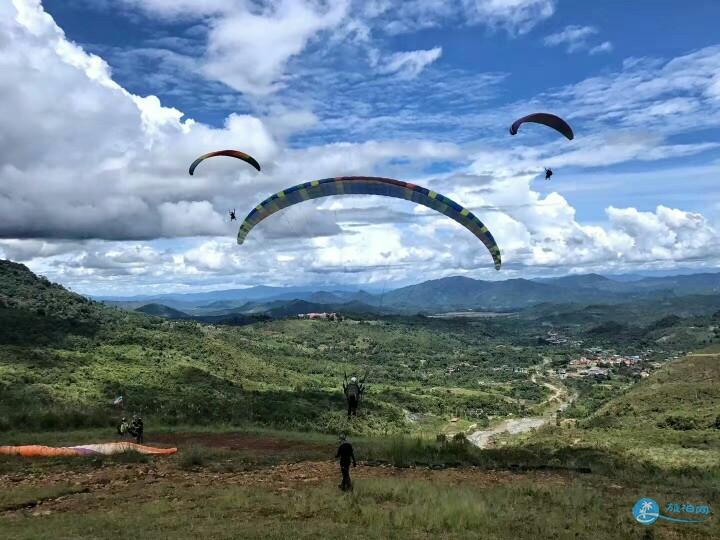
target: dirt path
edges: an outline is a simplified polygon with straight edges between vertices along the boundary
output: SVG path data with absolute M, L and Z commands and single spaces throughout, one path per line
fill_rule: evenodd
M 494 437 L 503 433 L 517 434 L 529 431 L 531 429 L 540 427 L 548 421 L 548 418 L 542 417 L 524 417 L 526 418 L 509 419 L 504 421 L 491 429 L 485 430 L 477 431 L 469 435 L 468 439 L 471 443 L 480 448 L 486 448 L 490 446 Z
M 493 443 L 494 437 L 506 433 L 513 435 L 524 433 L 542 426 L 554 419 L 554 414 L 567 408 L 577 396 L 564 386 L 557 382 L 555 384 L 545 381 L 538 382 L 535 374 L 531 378 L 533 383 L 542 385 L 551 390 L 552 395 L 542 402 L 541 406 L 547 405 L 547 409 L 543 416 L 537 416 L 507 419 L 491 429 L 477 431 L 468 435 L 468 439 L 471 443 L 480 448 L 489 448 Z

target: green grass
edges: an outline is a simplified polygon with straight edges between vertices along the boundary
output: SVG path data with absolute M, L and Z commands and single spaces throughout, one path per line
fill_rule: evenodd
M 33 507 L 40 501 L 52 499 L 71 494 L 82 493 L 87 489 L 68 483 L 54 484 L 56 485 L 42 486 L 33 485 L 29 486 L 17 486 L 10 489 L 6 489 L 0 490 L 0 512 L 29 507 Z
M 720 500 L 717 495 L 695 490 L 683 491 L 659 489 L 649 492 L 623 489 L 620 485 L 599 485 L 592 479 L 578 480 L 530 476 L 507 482 L 485 485 L 406 479 L 376 479 L 356 480 L 354 493 L 341 496 L 333 482 L 283 489 L 260 489 L 256 487 L 199 485 L 174 486 L 160 483 L 145 486 L 134 484 L 70 510 L 34 517 L 26 516 L 0 517 L 0 525 L 7 536 L 18 540 L 42 537 L 51 529 L 55 538 L 137 538 L 140 533 L 143 537 L 202 538 L 484 538 L 495 539 L 522 538 L 587 538 L 590 530 L 594 538 L 642 538 L 646 529 L 632 521 L 630 509 L 639 497 L 650 494 L 659 501 L 680 500 L 701 500 L 716 507 Z M 692 526 L 661 523 L 653 526 L 654 538 L 714 538 L 719 529 L 711 522 Z

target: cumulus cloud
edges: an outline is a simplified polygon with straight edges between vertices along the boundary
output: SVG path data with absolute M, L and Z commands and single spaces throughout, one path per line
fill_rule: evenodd
M 279 139 L 316 121 L 315 115 L 300 110 L 282 111 L 266 121 L 248 115 L 230 115 L 221 129 L 182 119 L 182 112 L 163 106 L 155 96 L 134 96 L 114 82 L 106 62 L 70 43 L 37 2 L 18 0 L 15 5 L 2 4 L 0 34 L 12 41 L 0 59 L 3 76 L 0 80 L 0 112 L 6 118 L 23 118 L 9 124 L 0 134 L 0 214 L 0 238 L 108 239 L 121 240 L 224 234 L 228 231 L 222 220 L 227 208 L 249 206 L 259 198 L 285 187 L 288 180 L 366 170 L 374 164 L 406 155 L 409 160 L 459 156 L 457 146 L 420 141 L 368 142 L 361 145 L 339 144 L 296 150 L 279 147 Z M 256 182 L 257 173 L 237 161 L 220 159 L 205 163 L 194 177 L 187 176 L 187 166 L 200 152 L 239 145 L 264 165 L 263 183 Z
M 304 49 L 308 41 L 324 30 L 335 27 L 347 14 L 349 3 L 342 0 L 332 2 L 329 8 L 318 8 L 312 3 L 299 0 L 283 0 L 264 13 L 258 14 L 247 11 L 242 11 L 213 20 L 208 36 L 207 53 L 202 70 L 207 75 L 218 80 L 239 91 L 262 95 L 276 91 L 281 84 L 287 62 Z
M 293 183 L 342 174 L 396 174 L 445 194 L 476 211 L 500 242 L 506 266 L 501 276 L 530 275 L 543 269 L 628 269 L 642 265 L 718 261 L 717 227 L 706 214 L 688 211 L 670 200 L 648 212 L 629 204 L 608 205 L 603 222 L 584 223 L 566 197 L 610 183 L 657 182 L 659 174 L 580 183 L 559 177 L 550 184 L 534 185 L 541 164 L 578 170 L 630 162 L 646 162 L 711 153 L 719 144 L 703 137 L 683 140 L 677 137 L 695 128 L 720 125 L 719 87 L 720 49 L 712 46 L 668 61 L 642 58 L 627 61 L 622 68 L 539 96 L 530 104 L 564 112 L 579 130 L 573 143 L 549 136 L 540 129 L 528 129 L 507 145 L 506 122 L 529 103 L 478 110 L 476 101 L 464 108 L 465 95 L 481 96 L 485 86 L 503 81 L 502 74 L 485 79 L 438 75 L 441 65 L 403 82 L 402 93 L 413 93 L 405 108 L 386 103 L 387 77 L 374 87 L 359 77 L 351 82 L 367 94 L 348 94 L 353 114 L 330 94 L 336 79 L 327 79 L 329 105 L 309 108 L 272 102 L 263 117 L 233 113 L 218 128 L 184 118 L 182 111 L 164 106 L 158 97 L 133 95 L 114 81 L 106 61 L 69 42 L 36 0 L 0 4 L 0 71 L 0 111 L 4 118 L 19 118 L 0 132 L 0 254 L 28 262 L 33 269 L 87 292 L 179 290 L 200 286 L 226 287 L 294 282 L 318 283 L 354 280 L 378 283 L 465 273 L 474 277 L 497 277 L 490 257 L 473 235 L 448 218 L 406 201 L 347 196 L 304 203 L 264 221 L 241 248 L 236 245 L 237 223 L 227 222 L 226 211 L 236 207 L 240 220 L 257 201 Z M 308 2 L 295 5 L 306 17 L 299 32 L 279 30 L 283 51 L 272 70 L 255 72 L 248 81 L 266 89 L 285 81 L 287 62 L 314 40 L 310 27 L 322 33 L 333 8 Z M 518 35 L 553 12 L 554 2 L 494 0 L 462 3 L 463 9 L 492 12 L 485 21 Z M 133 4 L 169 17 L 204 17 L 212 30 L 238 14 L 224 11 L 229 4 L 138 0 Z M 405 77 L 416 75 L 442 54 L 440 48 L 391 54 L 381 51 L 376 68 Z M 256 156 L 263 166 L 262 176 L 236 160 L 220 159 L 205 163 L 193 178 L 187 175 L 187 165 L 201 152 L 235 146 Z M 358 142 L 288 141 L 293 134 L 328 126 L 343 134 L 361 134 Z M 446 136 L 448 127 L 469 128 L 471 140 L 500 126 L 504 141 L 488 136 L 469 146 L 451 142 L 464 136 Z M 352 33 L 353 39 L 371 39 L 357 29 L 397 7 L 378 0 Z M 460 104 L 453 111 L 419 104 L 428 83 L 441 101 Z M 247 11 L 244 1 L 236 3 L 241 16 L 282 19 L 271 5 Z M 707 186 L 717 169 L 691 175 L 681 170 L 667 172 L 672 180 L 704 178 Z M 381 141 L 365 136 L 393 122 L 398 131 Z M 339 15 L 344 25 L 357 8 Z M 434 20 L 431 3 L 425 20 Z M 364 107 L 366 117 L 353 115 Z
M 416 76 L 424 67 L 439 57 L 438 47 L 428 51 L 400 52 L 388 50 L 385 36 L 445 25 L 454 26 L 460 24 L 504 29 L 512 36 L 523 34 L 554 13 L 556 0 L 408 0 L 401 2 L 386 0 L 341 0 L 334 2 L 315 0 L 262 0 L 255 2 L 244 0 L 213 0 L 198 2 L 191 0 L 121 0 L 126 7 L 139 10 L 155 18 L 197 22 L 191 37 L 189 30 L 183 38 L 162 36 L 145 41 L 144 49 L 116 52 L 119 57 L 143 57 L 167 72 L 195 72 L 254 98 L 261 98 L 283 90 L 298 74 L 289 75 L 290 64 L 297 60 L 306 70 L 326 59 L 328 52 L 336 50 L 365 56 L 371 66 L 381 66 L 381 73 L 399 73 L 406 78 Z M 151 72 L 146 75 L 158 85 L 167 86 L 167 75 Z

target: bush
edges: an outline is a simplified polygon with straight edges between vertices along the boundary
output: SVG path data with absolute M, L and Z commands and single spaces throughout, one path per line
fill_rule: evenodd
M 691 417 L 676 415 L 670 415 L 656 425 L 661 428 L 685 431 L 689 430 L 700 429 L 697 419 Z
M 453 437 L 453 443 L 463 445 L 467 443 L 468 441 L 466 436 L 464 432 L 458 432 L 460 433 L 456 433 Z

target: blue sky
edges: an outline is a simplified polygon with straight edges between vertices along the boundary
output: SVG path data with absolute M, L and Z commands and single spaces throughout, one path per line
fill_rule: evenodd
M 344 1 L 296 0 L 91 0 L 16 0 L 1 10 L 0 44 L 8 44 L 3 69 L 14 84 L 0 85 L 5 117 L 22 114 L 23 124 L 4 136 L 0 167 L 8 192 L 0 194 L 0 208 L 12 217 L 0 229 L 0 252 L 83 292 L 111 294 L 262 284 L 408 282 L 456 274 L 492 279 L 584 272 L 686 271 L 716 269 L 720 250 L 715 239 L 720 213 L 720 45 L 714 20 L 720 20 L 720 3 L 698 0 L 690 10 L 678 2 L 572 2 L 565 0 Z M 237 208 L 239 217 L 272 192 L 313 178 L 346 174 L 380 175 L 416 181 L 471 207 L 489 226 L 504 253 L 505 269 L 497 274 L 474 238 L 443 218 L 394 200 L 347 198 L 321 201 L 296 208 L 260 228 L 255 243 L 234 245 L 234 226 L 223 217 L 228 208 Z M 249 150 L 265 167 L 262 175 L 219 160 L 191 179 L 183 173 L 194 156 L 218 146 Z M 515 117 L 538 110 L 554 111 L 571 121 L 577 135 L 572 144 L 542 126 L 527 126 L 514 138 L 506 130 Z M 41 160 L 26 157 L 40 141 L 49 148 Z M 543 166 L 554 167 L 553 181 L 541 180 Z M 48 222 L 37 223 L 36 215 L 49 215 Z M 36 89 L 22 94 L 24 83 Z

